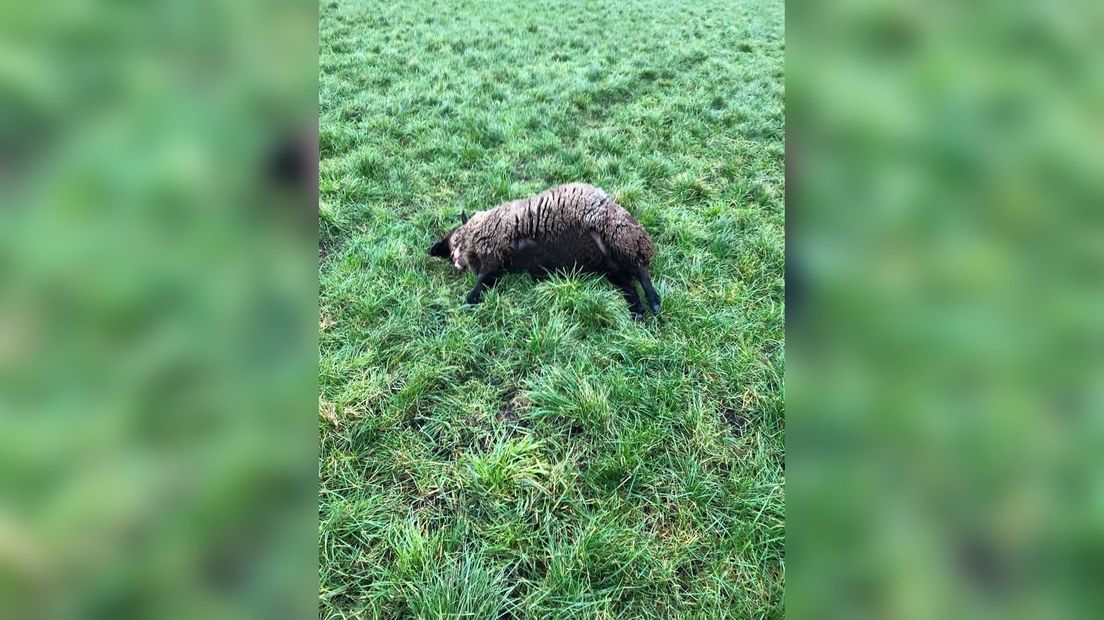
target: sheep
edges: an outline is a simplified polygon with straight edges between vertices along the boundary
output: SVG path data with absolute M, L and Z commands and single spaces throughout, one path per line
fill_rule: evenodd
M 553 271 L 578 270 L 602 274 L 620 289 L 635 321 L 643 318 L 644 308 L 633 283 L 634 278 L 640 281 L 653 314 L 660 312 L 660 299 L 651 282 L 647 268 L 655 253 L 655 247 L 645 229 L 603 190 L 584 183 L 571 183 L 546 190 L 534 196 L 512 201 L 467 217 L 466 213 L 461 213 L 461 224 L 429 248 L 429 255 L 451 261 L 458 270 L 469 269 L 477 274 L 476 283 L 465 299 L 468 304 L 478 304 L 483 293 L 503 272 L 524 272 L 538 280 Z

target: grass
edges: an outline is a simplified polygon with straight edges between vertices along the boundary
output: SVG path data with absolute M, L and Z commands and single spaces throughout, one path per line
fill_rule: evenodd
M 323 2 L 321 26 L 320 613 L 321 617 L 618 618 L 624 617 L 781 618 L 784 580 L 783 231 L 783 9 L 781 0 L 721 2 L 514 2 L 370 3 Z M 659 249 L 651 273 L 664 301 L 662 317 L 635 324 L 615 287 L 592 277 L 559 277 L 538 284 L 518 275 L 506 277 L 473 309 L 461 303 L 473 279 L 426 255 L 428 245 L 455 223 L 462 209 L 473 212 L 576 179 L 610 190 L 648 228 Z

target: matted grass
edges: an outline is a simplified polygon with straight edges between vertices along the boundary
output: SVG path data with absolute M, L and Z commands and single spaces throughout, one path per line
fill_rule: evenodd
M 615 618 L 630 617 L 781 617 L 784 579 L 783 235 L 783 10 L 781 0 L 721 2 L 516 2 L 365 3 L 348 0 L 321 4 L 321 112 L 320 613 L 323 617 Z M 538 284 L 518 274 L 504 278 L 475 308 L 461 305 L 473 278 L 426 254 L 428 247 L 459 216 L 576 179 L 606 188 L 647 227 L 659 249 L 651 273 L 664 302 L 661 317 L 634 324 L 617 289 L 595 277 L 557 278 Z

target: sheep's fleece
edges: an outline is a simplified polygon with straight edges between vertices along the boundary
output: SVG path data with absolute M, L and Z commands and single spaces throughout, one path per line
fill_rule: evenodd
M 618 261 L 637 268 L 647 267 L 655 253 L 655 248 L 645 229 L 603 190 L 585 183 L 571 183 L 549 189 L 534 196 L 509 202 L 475 214 L 463 225 L 455 230 L 450 239 L 452 261 L 458 269 L 470 268 L 477 271 L 480 264 L 505 264 L 516 251 L 530 242 L 553 241 L 572 238 L 582 230 L 588 232 L 603 254 L 608 252 Z

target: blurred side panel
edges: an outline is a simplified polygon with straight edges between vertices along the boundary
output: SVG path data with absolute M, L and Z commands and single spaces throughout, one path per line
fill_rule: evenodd
M 317 3 L 243 0 L 100 3 L 48 0 L 0 5 L 0 618 L 107 617 L 309 617 L 317 613 L 317 49 Z
M 853 0 L 827 3 L 798 0 L 787 5 L 787 227 L 787 388 L 787 612 L 797 618 L 1097 617 L 1104 606 L 1100 585 L 1104 549 L 1104 141 L 1104 4 L 1089 1 L 944 3 Z

